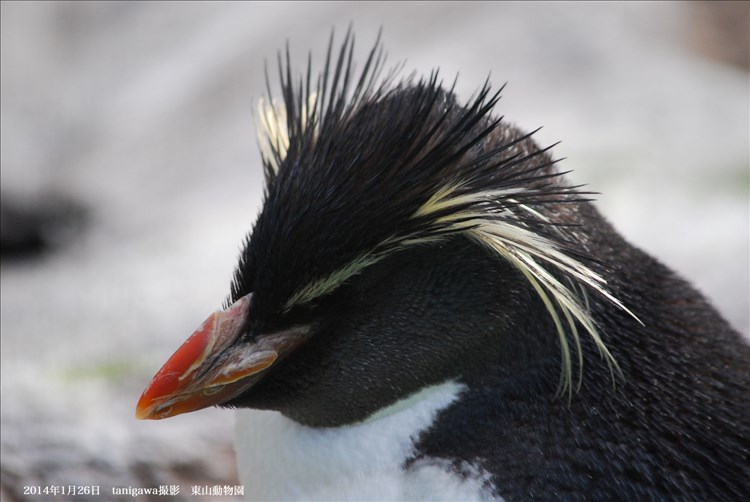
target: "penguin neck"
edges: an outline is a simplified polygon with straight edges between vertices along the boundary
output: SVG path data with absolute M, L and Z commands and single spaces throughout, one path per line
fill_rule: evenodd
M 439 413 L 457 400 L 465 386 L 452 381 L 426 388 L 375 413 L 363 421 L 343 427 L 318 428 L 302 425 L 277 412 L 239 409 L 237 417 L 237 442 L 238 472 L 248 495 L 262 499 L 327 498 L 367 497 L 377 493 L 388 499 L 403 499 L 424 495 L 421 491 L 413 494 L 414 483 L 404 481 L 410 475 L 402 468 L 415 454 L 414 443 L 422 433 L 431 427 Z M 432 465 L 426 479 L 423 471 L 420 475 L 424 487 L 428 487 L 427 478 L 433 476 L 444 477 L 444 482 L 473 491 L 481 489 L 482 483 L 470 484 L 444 469 Z M 362 473 L 369 473 L 371 481 L 363 480 Z
M 361 422 L 350 426 L 354 428 L 359 427 L 368 427 L 371 423 L 375 427 L 383 426 L 387 428 L 391 426 L 391 422 L 399 424 L 399 427 L 393 429 L 396 436 L 400 436 L 403 432 L 401 428 L 407 429 L 411 426 L 419 427 L 419 422 L 429 415 L 431 423 L 435 415 L 455 400 L 464 387 L 464 386 L 451 381 L 442 384 L 431 386 L 423 389 L 382 409 L 377 411 Z

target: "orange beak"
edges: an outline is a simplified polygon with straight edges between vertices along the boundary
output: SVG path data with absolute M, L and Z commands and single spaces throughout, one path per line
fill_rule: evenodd
M 214 312 L 208 318 L 169 359 L 157 373 L 143 393 L 136 407 L 136 419 L 162 419 L 219 404 L 231 399 L 245 391 L 262 378 L 266 370 L 302 343 L 307 338 L 307 329 L 300 327 L 277 333 L 259 336 L 252 342 L 241 340 L 246 328 L 251 294 L 241 298 L 225 311 Z

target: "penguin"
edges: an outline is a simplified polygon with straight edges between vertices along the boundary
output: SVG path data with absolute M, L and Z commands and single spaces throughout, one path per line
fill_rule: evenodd
M 548 148 L 495 113 L 500 94 L 487 81 L 471 99 L 462 102 L 435 72 L 418 79 L 386 71 L 380 36 L 359 71 L 353 67 L 354 35 L 349 31 L 340 47 L 330 42 L 322 73 L 313 78 L 309 59 L 304 75 L 293 78 L 291 56 L 279 57 L 280 102 L 269 97 L 259 108 L 260 140 L 266 184 L 263 207 L 243 245 L 225 309 L 212 314 L 158 371 L 136 405 L 138 419 L 162 419 L 212 406 L 237 409 L 237 467 L 248 498 L 267 500 L 744 500 L 750 499 L 750 347 L 698 291 L 663 264 L 626 241 L 594 207 L 591 194 L 572 182 Z

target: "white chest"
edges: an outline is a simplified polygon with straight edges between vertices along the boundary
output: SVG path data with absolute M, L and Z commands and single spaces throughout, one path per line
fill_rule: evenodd
M 444 462 L 422 460 L 406 471 L 401 466 L 413 453 L 413 442 L 421 432 L 431 425 L 437 412 L 449 405 L 462 389 L 460 385 L 449 382 L 422 391 L 379 412 L 363 423 L 341 428 L 319 429 L 299 425 L 276 412 L 240 410 L 237 415 L 237 438 L 236 445 L 240 482 L 244 484 L 246 497 L 253 500 L 480 500 L 488 498 L 486 477 L 477 472 L 477 477 L 462 479 L 450 471 Z

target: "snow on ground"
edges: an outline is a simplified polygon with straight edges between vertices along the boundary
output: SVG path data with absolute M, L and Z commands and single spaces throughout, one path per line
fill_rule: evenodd
M 180 499 L 190 499 L 191 485 L 237 484 L 231 447 L 233 413 L 214 409 L 159 422 L 138 422 L 133 417 L 135 403 L 153 373 L 204 318 L 224 301 L 240 241 L 259 209 L 262 187 L 252 111 L 263 90 L 263 60 L 271 60 L 287 40 L 301 65 L 310 49 L 319 63 L 332 26 L 340 36 L 352 23 L 361 56 L 373 41 L 379 26 L 391 63 L 406 60 L 406 70 L 424 73 L 439 66 L 447 83 L 459 72 L 457 91 L 467 99 L 490 74 L 495 85 L 509 82 L 497 110 L 525 130 L 545 125 L 537 139 L 545 145 L 563 139 L 554 151 L 576 180 L 601 193 L 598 206 L 630 240 L 663 260 L 699 286 L 738 330 L 748 334 L 748 69 L 704 57 L 709 18 L 704 7 L 682 3 L 258 3 L 2 2 L 2 127 L 2 191 L 32 204 L 62 195 L 86 208 L 85 230 L 55 252 L 33 259 L 2 263 L 2 500 L 17 500 L 24 485 L 100 485 L 105 499 L 113 498 L 111 487 L 181 485 Z

